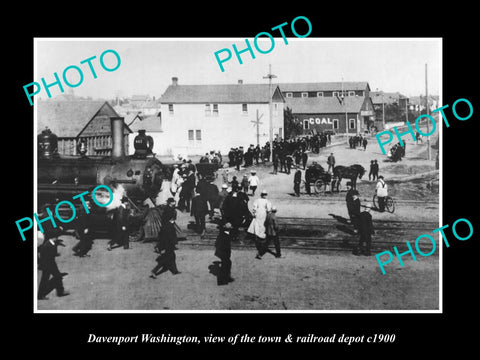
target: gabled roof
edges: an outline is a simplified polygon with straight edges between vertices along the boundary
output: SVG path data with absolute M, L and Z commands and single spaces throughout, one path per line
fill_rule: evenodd
M 383 103 L 387 104 L 398 103 L 399 99 L 407 99 L 409 98 L 405 96 L 398 92 L 387 92 L 380 91 L 376 92 L 370 92 L 370 96 L 374 104 L 383 104 Z
M 35 106 L 37 113 L 37 130 L 39 134 L 47 127 L 55 134 L 60 137 L 77 137 L 86 129 L 92 119 L 97 116 L 102 124 L 106 121 L 101 117 L 119 116 L 108 102 L 104 101 L 80 100 L 67 100 L 57 101 L 53 100 L 41 100 L 36 102 Z M 130 131 L 127 126 L 125 130 Z
M 360 82 L 329 82 L 307 83 L 279 83 L 280 90 L 283 92 L 299 92 L 303 91 L 305 92 L 312 91 L 310 92 L 323 91 L 341 91 L 343 87 L 343 91 L 354 90 L 370 90 L 369 84 L 365 80 Z
M 147 132 L 161 132 L 162 130 L 161 122 L 161 118 L 157 116 L 148 116 L 143 118 L 137 117 L 134 121 L 129 127 L 133 132 L 137 132 L 139 130 L 146 130 L 147 134 L 149 133 Z
M 278 89 L 277 85 L 272 85 L 272 91 L 269 95 L 269 84 L 228 84 L 226 85 L 170 85 L 160 99 L 161 104 L 172 103 L 268 103 L 272 97 L 277 96 L 284 101 L 283 97 Z
M 362 96 L 352 96 L 350 97 L 345 97 L 344 100 L 345 105 L 341 104 L 337 97 L 327 97 L 293 98 L 287 98 L 285 106 L 290 108 L 294 114 L 316 114 L 339 113 L 359 113 L 366 98 Z

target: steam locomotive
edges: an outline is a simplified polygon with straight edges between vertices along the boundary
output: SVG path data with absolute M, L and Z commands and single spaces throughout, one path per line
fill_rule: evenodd
M 126 195 L 132 204 L 132 208 L 138 210 L 145 199 L 155 199 L 161 189 L 164 180 L 170 180 L 173 172 L 173 164 L 164 164 L 152 154 L 153 139 L 141 130 L 134 140 L 135 154 L 130 156 L 125 155 L 123 131 L 124 121 L 122 117 L 111 117 L 112 141 L 112 155 L 105 157 L 92 157 L 86 156 L 86 143 L 79 142 L 77 148 L 79 156 L 59 156 L 57 148 L 57 136 L 47 129 L 38 135 L 37 184 L 37 196 L 38 210 L 44 206 L 53 206 L 64 199 L 73 203 L 80 214 L 84 206 L 78 201 L 72 201 L 72 197 L 83 192 L 91 190 L 101 184 L 110 185 L 114 184 L 123 186 Z M 106 212 L 105 208 L 96 208 L 92 215 L 98 224 L 105 220 Z M 67 206 L 60 209 L 61 218 L 69 218 L 73 209 Z M 142 216 L 138 213 L 133 215 Z

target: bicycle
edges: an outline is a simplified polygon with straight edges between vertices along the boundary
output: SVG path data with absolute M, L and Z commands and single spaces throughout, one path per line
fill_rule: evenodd
M 395 202 L 393 198 L 389 196 L 386 196 L 385 199 L 385 208 L 387 212 L 392 213 L 395 211 Z M 375 194 L 374 193 L 373 200 L 373 204 L 376 209 L 379 209 L 378 200 L 378 196 Z

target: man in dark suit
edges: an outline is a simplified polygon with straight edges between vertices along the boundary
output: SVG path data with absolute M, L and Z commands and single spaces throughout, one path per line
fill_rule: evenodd
M 196 196 L 192 199 L 191 212 L 191 216 L 194 216 L 195 220 L 196 230 L 198 234 L 201 234 L 202 238 L 205 234 L 205 217 L 208 212 L 208 206 L 207 202 L 206 197 L 202 196 L 198 191 L 198 187 L 197 186 Z
M 152 270 L 150 277 L 156 279 L 156 276 L 161 273 L 170 270 L 173 275 L 180 274 L 177 268 L 175 251 L 176 249 L 177 238 L 175 224 L 176 215 L 175 206 L 175 201 L 173 198 L 169 198 L 163 214 L 162 215 L 162 228 L 159 234 L 159 240 L 156 249 L 161 254 L 156 258 L 157 264 Z
M 88 252 L 92 249 L 93 239 L 91 224 L 91 215 L 82 210 L 76 222 L 76 230 L 79 238 L 79 242 L 72 248 L 75 256 L 83 257 L 88 256 Z M 89 201 L 86 201 L 87 207 L 92 211 Z
M 362 254 L 367 256 L 371 256 L 371 237 L 374 232 L 373 224 L 372 219 L 372 215 L 370 214 L 370 210 L 371 206 L 367 205 L 366 210 L 360 213 L 358 218 L 359 240 L 358 248 L 353 248 L 353 254 L 358 255 Z
M 300 195 L 300 191 L 301 175 L 301 170 L 298 169 L 295 173 L 294 176 L 294 191 L 297 197 L 301 196 Z
M 230 258 L 231 254 L 232 227 L 230 223 L 225 223 L 221 228 L 216 240 L 215 245 L 215 254 L 221 261 L 219 270 L 217 278 L 217 285 L 226 285 L 234 280 L 231 276 L 231 271 L 232 263 Z
M 347 210 L 352 224 L 357 231 L 358 229 L 358 220 L 360 213 L 360 200 L 358 196 L 359 195 L 358 191 L 352 189 L 351 182 L 347 182 L 347 189 L 346 200 Z
M 71 294 L 65 290 L 63 284 L 63 277 L 68 274 L 60 272 L 56 263 L 55 258 L 58 254 L 58 245 L 64 246 L 61 240 L 55 239 L 55 233 L 46 230 L 43 235 L 44 237 L 44 241 L 42 245 L 40 245 L 38 249 L 39 253 L 39 261 L 38 266 L 42 273 L 41 279 L 39 285 L 37 297 L 40 300 L 48 300 L 47 295 L 54 289 L 56 289 L 57 296 L 61 297 Z

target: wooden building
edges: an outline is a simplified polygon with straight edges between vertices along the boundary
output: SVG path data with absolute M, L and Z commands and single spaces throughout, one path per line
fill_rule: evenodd
M 161 114 L 163 135 L 160 140 L 162 148 L 157 149 L 161 155 L 202 155 L 212 150 L 221 151 L 225 155 L 231 147 L 247 147 L 251 144 L 263 146 L 270 139 L 269 128 L 270 114 L 272 118 L 272 132 L 273 138 L 283 138 L 284 134 L 283 108 L 285 100 L 278 87 L 273 85 L 270 89 L 269 84 L 244 84 L 241 80 L 237 84 L 215 85 L 178 85 L 178 78 L 173 77 L 171 84 L 160 99 L 162 108 Z
M 104 101 L 78 100 L 63 100 L 59 101 L 52 99 L 36 101 L 35 108 L 37 119 L 37 132 L 39 135 L 47 126 L 58 138 L 58 151 L 60 155 L 78 155 L 77 150 L 78 141 L 86 141 L 87 149 L 86 156 L 107 156 L 111 154 L 112 144 L 111 128 L 110 117 L 119 117 L 111 105 Z M 132 132 L 127 125 L 124 126 L 125 146 L 125 153 L 128 153 L 128 134 Z

